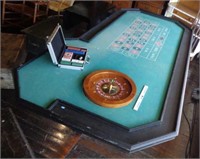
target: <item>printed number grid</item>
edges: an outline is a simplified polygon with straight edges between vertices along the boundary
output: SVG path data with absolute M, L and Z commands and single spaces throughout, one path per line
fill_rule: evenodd
M 145 19 L 137 18 L 131 25 L 127 27 L 127 29 L 122 32 L 109 46 L 109 50 L 110 49 L 115 52 L 123 54 L 123 55 L 135 58 L 142 57 L 155 62 L 161 50 L 168 35 L 170 30 L 167 28 L 158 24 L 159 23 L 153 23 L 150 21 Z

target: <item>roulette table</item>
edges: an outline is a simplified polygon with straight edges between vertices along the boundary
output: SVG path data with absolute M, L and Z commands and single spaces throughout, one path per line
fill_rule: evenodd
M 87 53 L 90 58 L 89 64 L 85 64 L 83 71 L 59 68 L 52 63 L 50 56 L 48 52 L 18 68 L 16 74 L 16 78 L 19 98 L 30 108 L 68 126 L 127 150 L 132 152 L 170 140 L 176 137 L 179 131 L 184 97 L 189 60 L 190 44 L 192 32 L 185 26 L 173 20 L 136 9 L 127 9 L 118 11 L 78 38 L 76 39 L 65 39 L 66 45 L 79 47 L 87 49 Z M 122 105 L 112 102 L 111 106 L 108 104 L 102 104 L 104 99 L 109 100 L 125 99 L 127 97 L 129 98 Z M 98 102 L 90 96 L 92 92 L 101 98 Z M 87 81 L 85 80 L 95 73 L 99 76 Z M 124 90 L 132 97 L 121 95 Z M 91 87 L 84 87 L 84 81 Z M 90 88 L 89 94 L 86 90 Z M 101 75 L 102 71 L 106 75 Z M 128 82 L 129 86 L 122 86 L 127 84 Z

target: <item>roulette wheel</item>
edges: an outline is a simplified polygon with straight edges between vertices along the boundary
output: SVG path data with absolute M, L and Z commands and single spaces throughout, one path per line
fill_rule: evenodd
M 134 82 L 131 78 L 124 74 L 120 72 L 112 70 L 101 70 L 90 73 L 84 80 L 83 85 L 83 89 L 85 93 L 86 96 L 94 103 L 104 107 L 113 108 L 117 108 L 125 106 L 129 104 L 133 99 L 136 93 L 136 86 Z

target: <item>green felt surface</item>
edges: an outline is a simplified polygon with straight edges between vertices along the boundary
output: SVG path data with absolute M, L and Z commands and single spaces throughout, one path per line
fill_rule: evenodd
M 72 62 L 70 61 L 61 61 L 60 63 L 64 65 L 71 65 Z
M 81 71 L 57 68 L 52 62 L 48 53 L 42 56 L 20 69 L 18 73 L 19 77 L 20 97 L 35 104 L 42 107 L 47 108 L 49 104 L 58 98 L 73 104 L 124 126 L 130 128 L 153 122 L 159 120 L 162 110 L 173 68 L 183 31 L 179 26 L 174 23 L 151 16 L 142 13 L 129 11 L 123 15 L 99 33 L 88 43 L 78 40 L 66 40 L 67 45 L 88 48 L 88 54 L 90 57 L 90 63 L 85 65 L 84 70 Z M 137 87 L 137 93 L 132 102 L 127 106 L 120 108 L 113 109 L 111 108 L 105 108 L 97 105 L 92 102 L 83 94 L 82 83 L 85 77 L 93 71 L 107 69 L 116 70 L 126 74 L 134 81 Z M 125 55 L 119 52 L 114 51 L 109 48 L 109 46 L 117 36 L 118 36 L 138 17 L 154 22 L 169 29 L 169 32 L 156 60 L 150 60 L 141 56 L 134 58 Z M 138 111 L 132 109 L 144 85 L 147 85 L 149 88 L 144 98 Z

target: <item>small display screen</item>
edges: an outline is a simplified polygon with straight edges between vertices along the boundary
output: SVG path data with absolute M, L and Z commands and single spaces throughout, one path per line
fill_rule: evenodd
M 64 52 L 66 45 L 65 47 L 64 36 L 63 38 L 61 28 L 59 28 L 54 37 L 52 41 L 52 45 L 55 55 L 57 59 L 58 62 L 59 60 L 60 55 L 61 57 L 62 52 Z

